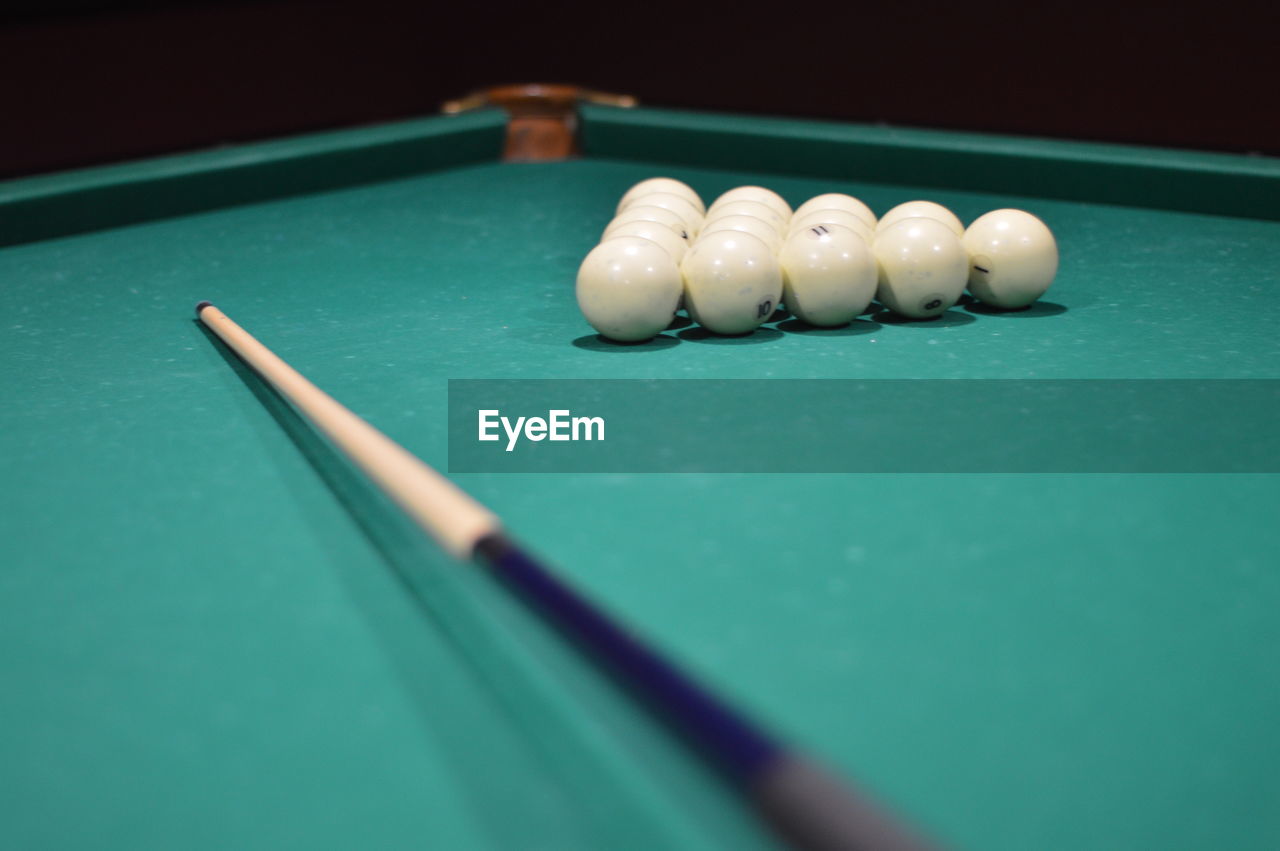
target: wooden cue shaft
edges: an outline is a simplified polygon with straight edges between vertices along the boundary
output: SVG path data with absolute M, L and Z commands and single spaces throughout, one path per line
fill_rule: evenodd
M 839 780 L 782 745 L 629 634 L 504 538 L 497 517 L 441 475 L 315 386 L 208 301 L 196 305 L 197 317 L 356 463 L 447 551 L 466 562 L 481 556 L 506 581 L 514 584 L 529 603 L 543 611 L 555 624 L 580 639 L 638 693 L 657 704 L 660 713 L 695 741 L 741 788 L 761 815 L 796 847 L 821 851 L 924 851 L 931 846 Z
M 355 462 L 446 550 L 461 560 L 471 560 L 476 542 L 501 530 L 498 518 L 462 490 L 317 387 L 212 304 L 202 301 L 196 308 L 198 318 L 288 400 L 303 412 L 330 440 Z

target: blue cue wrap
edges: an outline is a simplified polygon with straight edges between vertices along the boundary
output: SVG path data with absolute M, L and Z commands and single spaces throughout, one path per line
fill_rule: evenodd
M 919 851 L 932 847 L 907 832 L 878 808 L 830 775 L 791 752 L 697 684 L 671 664 L 627 632 L 502 535 L 494 534 L 478 540 L 474 551 L 500 579 L 558 629 L 579 643 L 611 674 L 640 696 L 648 706 L 700 751 L 710 764 L 733 782 L 772 825 L 796 847 L 821 851 Z

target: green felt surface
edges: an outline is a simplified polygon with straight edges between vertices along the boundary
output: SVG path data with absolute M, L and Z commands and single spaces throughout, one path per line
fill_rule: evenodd
M 446 379 L 498 377 L 1280 377 L 1280 222 L 902 185 L 718 170 L 639 161 L 627 157 L 534 165 L 469 164 L 397 180 L 8 247 L 0 255 L 0 721 L 0 845 L 15 847 L 770 848 L 749 817 L 687 755 L 476 571 L 443 560 L 192 321 L 192 304 L 207 297 L 324 388 L 431 463 L 444 466 Z M 1280 586 L 1277 476 L 817 476 L 469 475 L 459 481 L 580 586 L 762 720 L 873 790 L 950 845 L 971 848 L 1271 848 L 1279 844 Z M 686 179 L 707 197 L 743 181 L 767 183 L 796 203 L 819 191 L 853 191 L 879 211 L 916 196 L 937 199 L 967 220 L 994 206 L 1025 206 L 1050 223 L 1063 251 L 1060 277 L 1040 308 L 999 316 L 958 308 L 937 322 L 900 324 L 871 317 L 839 331 L 808 331 L 784 322 L 738 340 L 678 328 L 648 346 L 616 347 L 598 340 L 575 311 L 572 276 L 627 185 L 659 172 Z

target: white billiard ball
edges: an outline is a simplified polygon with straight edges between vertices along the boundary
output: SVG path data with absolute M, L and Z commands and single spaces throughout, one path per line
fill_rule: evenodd
M 738 200 L 725 203 L 708 212 L 707 221 L 713 221 L 730 216 L 743 215 L 752 216 L 768 223 L 781 237 L 786 235 L 788 219 L 783 217 L 773 208 L 761 202 L 746 200 Z
M 721 231 L 732 230 L 748 233 L 762 240 L 775 254 L 781 248 L 782 242 L 781 238 L 770 224 L 756 217 L 744 215 L 731 215 L 708 220 L 699 234 L 698 239 L 704 239 L 710 234 Z
M 703 222 L 704 216 L 686 198 L 670 193 L 649 193 L 637 199 L 634 205 L 655 206 L 669 210 L 679 216 L 685 223 L 691 235 L 696 234 Z M 630 205 L 619 214 L 624 215 L 630 210 Z
M 963 293 L 969 270 L 968 256 L 959 238 L 944 223 L 928 218 L 911 218 L 892 223 L 878 233 L 873 248 L 878 267 L 877 299 L 887 308 L 903 316 L 914 318 L 934 317 L 948 310 Z
M 774 210 L 784 221 L 788 221 L 792 214 L 791 208 L 782 196 L 772 190 L 758 186 L 740 186 L 729 190 L 718 197 L 708 209 L 708 214 L 727 204 L 739 201 L 751 201 L 764 204 Z
M 874 240 L 874 230 L 866 224 L 864 220 L 854 214 L 844 210 L 836 209 L 822 209 L 811 211 L 793 218 L 790 225 L 789 233 L 795 233 L 801 230 L 820 224 L 835 224 L 851 229 L 860 236 L 869 244 Z
M 817 210 L 827 210 L 834 209 L 843 210 L 856 216 L 864 222 L 873 231 L 877 224 L 877 218 L 867 205 L 855 197 L 841 193 L 826 193 L 811 198 L 795 210 L 794 216 L 797 218 Z
M 747 233 L 734 230 L 725 230 L 712 233 L 696 242 L 685 256 L 681 266 L 685 282 L 685 306 L 691 318 L 712 332 L 731 335 L 751 332 L 770 317 L 781 299 L 782 289 L 781 271 L 776 256 L 763 241 Z
M 607 239 L 615 239 L 621 237 L 637 237 L 647 239 L 659 244 L 678 265 L 689 248 L 689 242 L 682 238 L 665 225 L 645 220 L 634 220 L 628 222 L 624 222 L 612 228 Z
M 791 233 L 778 256 L 784 283 L 783 298 L 789 311 L 803 321 L 816 326 L 839 326 L 850 322 L 866 309 L 877 289 L 877 264 L 871 248 L 858 233 L 837 224 L 819 224 Z
M 891 209 L 882 216 L 877 226 L 878 232 L 902 220 L 910 218 L 929 218 L 940 222 L 947 226 L 957 237 L 962 237 L 965 229 L 963 224 L 958 217 L 947 208 L 934 202 L 918 200 L 903 203 Z
M 705 205 L 699 194 L 689 186 L 681 181 L 666 177 L 655 177 L 640 182 L 631 187 L 622 197 L 615 212 L 619 213 L 637 199 L 647 194 L 664 193 L 674 194 L 683 197 L 693 205 L 701 215 L 706 210 Z
M 687 242 L 692 242 L 693 234 L 682 218 L 675 213 L 665 208 L 647 205 L 633 205 L 614 218 L 607 226 L 602 236 L 602 240 L 608 238 L 613 230 L 620 225 L 634 221 L 649 221 L 664 225 Z
M 1058 266 L 1058 249 L 1053 234 L 1039 218 L 1025 211 L 1014 209 L 1000 209 L 985 214 L 974 221 L 966 231 L 962 241 L 970 259 L 968 287 L 972 295 L 988 305 L 1009 309 L 1025 307 L 1043 295 L 1053 282 Z
M 576 279 L 576 294 L 579 307 L 589 324 L 604 337 L 621 342 L 635 342 L 649 339 L 666 329 L 675 315 L 683 286 L 681 272 L 676 263 L 660 245 L 647 239 L 630 235 L 608 240 L 595 247 L 582 262 Z

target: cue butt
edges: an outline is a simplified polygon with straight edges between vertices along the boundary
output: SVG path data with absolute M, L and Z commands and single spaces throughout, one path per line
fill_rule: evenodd
M 620 678 L 653 711 L 698 748 L 709 763 L 742 788 L 761 816 L 794 847 L 811 851 L 924 851 L 931 846 L 909 833 L 887 813 L 814 764 L 786 751 L 762 730 L 624 629 L 501 534 L 479 540 L 475 553 L 526 602 L 593 656 L 609 672 Z
M 911 834 L 885 812 L 816 765 L 796 756 L 784 756 L 763 772 L 753 785 L 751 796 L 767 820 L 796 847 L 816 851 L 931 851 L 934 847 L 921 838 Z

